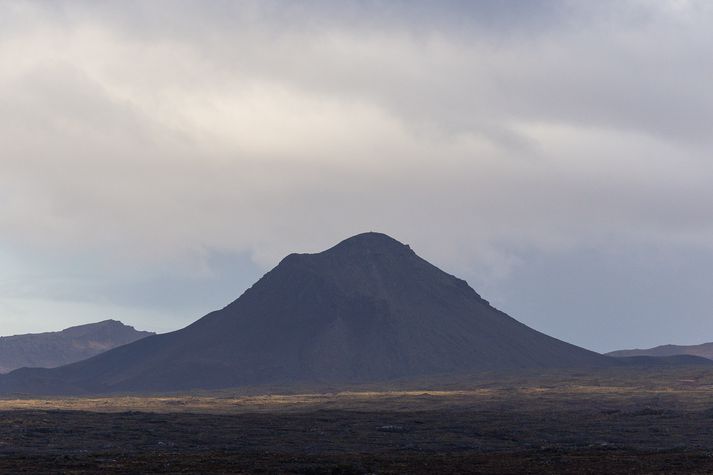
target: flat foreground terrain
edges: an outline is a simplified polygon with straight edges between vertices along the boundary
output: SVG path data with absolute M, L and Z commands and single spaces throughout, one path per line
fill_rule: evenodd
M 371 391 L 367 388 L 342 393 L 252 396 L 226 392 L 178 396 L 0 400 L 0 473 L 125 473 L 148 472 L 171 473 L 292 473 L 315 474 L 407 473 L 713 473 L 713 370 L 704 367 L 646 370 L 629 369 L 585 375 L 575 374 L 475 378 L 459 389 L 431 383 L 444 389 Z

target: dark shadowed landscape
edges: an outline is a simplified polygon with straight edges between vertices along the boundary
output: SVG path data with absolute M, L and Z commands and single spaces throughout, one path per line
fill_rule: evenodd
M 4 472 L 207 473 L 384 474 L 413 473 L 710 473 L 713 469 L 713 370 L 708 368 L 680 367 L 660 369 L 599 370 L 588 374 L 568 372 L 534 374 L 488 375 L 462 382 L 463 388 L 407 390 L 396 385 L 390 390 L 361 388 L 339 393 L 256 395 L 227 391 L 191 395 L 32 399 L 7 399 L 0 401 L 0 470 Z
M 713 474 L 713 60 L 713 0 L 0 0 L 0 474 L 290 474 L 303 475 L 492 474 Z
M 383 234 L 370 232 L 352 237 L 319 254 L 291 254 L 234 302 L 177 332 L 146 337 L 79 362 L 55 368 L 22 368 L 0 377 L 0 469 L 7 472 L 320 473 L 627 473 L 632 471 L 670 473 L 713 470 L 713 361 L 693 355 L 611 357 L 597 354 L 539 333 L 492 307 L 465 282 L 422 260 L 407 246 Z

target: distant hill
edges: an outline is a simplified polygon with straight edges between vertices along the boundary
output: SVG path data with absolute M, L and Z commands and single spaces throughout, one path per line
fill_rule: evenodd
M 53 368 L 82 360 L 124 344 L 130 343 L 153 334 L 152 332 L 138 331 L 131 327 L 114 320 L 107 320 L 101 322 L 71 327 L 61 331 L 0 337 L 0 373 L 6 373 L 21 367 L 30 367 Z
M 706 366 L 713 365 L 713 360 L 698 356 L 692 355 L 680 355 L 662 356 L 639 355 L 631 356 L 617 356 L 617 358 L 625 364 L 642 367 L 664 367 L 687 366 L 697 366 L 701 365 Z
M 330 249 L 316 254 L 290 254 L 232 304 L 209 314 L 180 331 L 148 337 L 75 364 L 49 370 L 21 369 L 0 378 L 0 392 L 49 393 L 152 392 L 280 384 L 330 384 L 374 382 L 425 375 L 516 369 L 583 368 L 621 364 L 617 360 L 577 347 L 533 330 L 491 306 L 464 281 L 446 273 L 416 255 L 409 247 L 381 233 L 365 233 L 347 239 Z
M 705 343 L 696 345 L 663 345 L 647 349 L 638 349 L 620 350 L 607 353 L 608 356 L 620 357 L 643 356 L 664 356 L 691 355 L 705 358 L 713 360 L 713 343 Z

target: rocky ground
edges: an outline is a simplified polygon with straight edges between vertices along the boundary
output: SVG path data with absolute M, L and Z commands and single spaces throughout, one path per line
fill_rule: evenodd
M 474 382 L 470 389 L 376 392 L 367 390 L 335 394 L 298 394 L 278 396 L 243 396 L 227 393 L 186 396 L 88 398 L 72 399 L 13 399 L 0 401 L 0 473 L 295 473 L 312 474 L 413 473 L 713 473 L 713 373 L 710 369 L 682 368 L 650 373 L 548 376 Z

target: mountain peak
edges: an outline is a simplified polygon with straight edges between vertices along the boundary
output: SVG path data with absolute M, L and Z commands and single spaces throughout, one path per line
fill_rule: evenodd
M 397 262 L 403 262 L 403 258 L 416 257 L 415 252 L 410 247 L 387 235 L 382 233 L 370 231 L 352 236 L 342 241 L 330 248 L 318 253 L 291 253 L 283 259 L 277 269 L 283 269 L 287 267 L 310 265 L 362 266 L 375 260 L 388 262 L 392 265 Z
M 396 246 L 403 247 L 409 247 L 384 233 L 370 231 L 368 232 L 360 233 L 345 239 L 336 245 L 335 247 L 343 246 L 374 247 L 392 247 Z
M 323 252 L 323 254 L 328 254 L 340 252 L 344 252 L 348 254 L 359 253 L 399 254 L 414 254 L 410 247 L 387 235 L 382 233 L 370 231 L 352 236 L 342 241 L 333 247 Z

